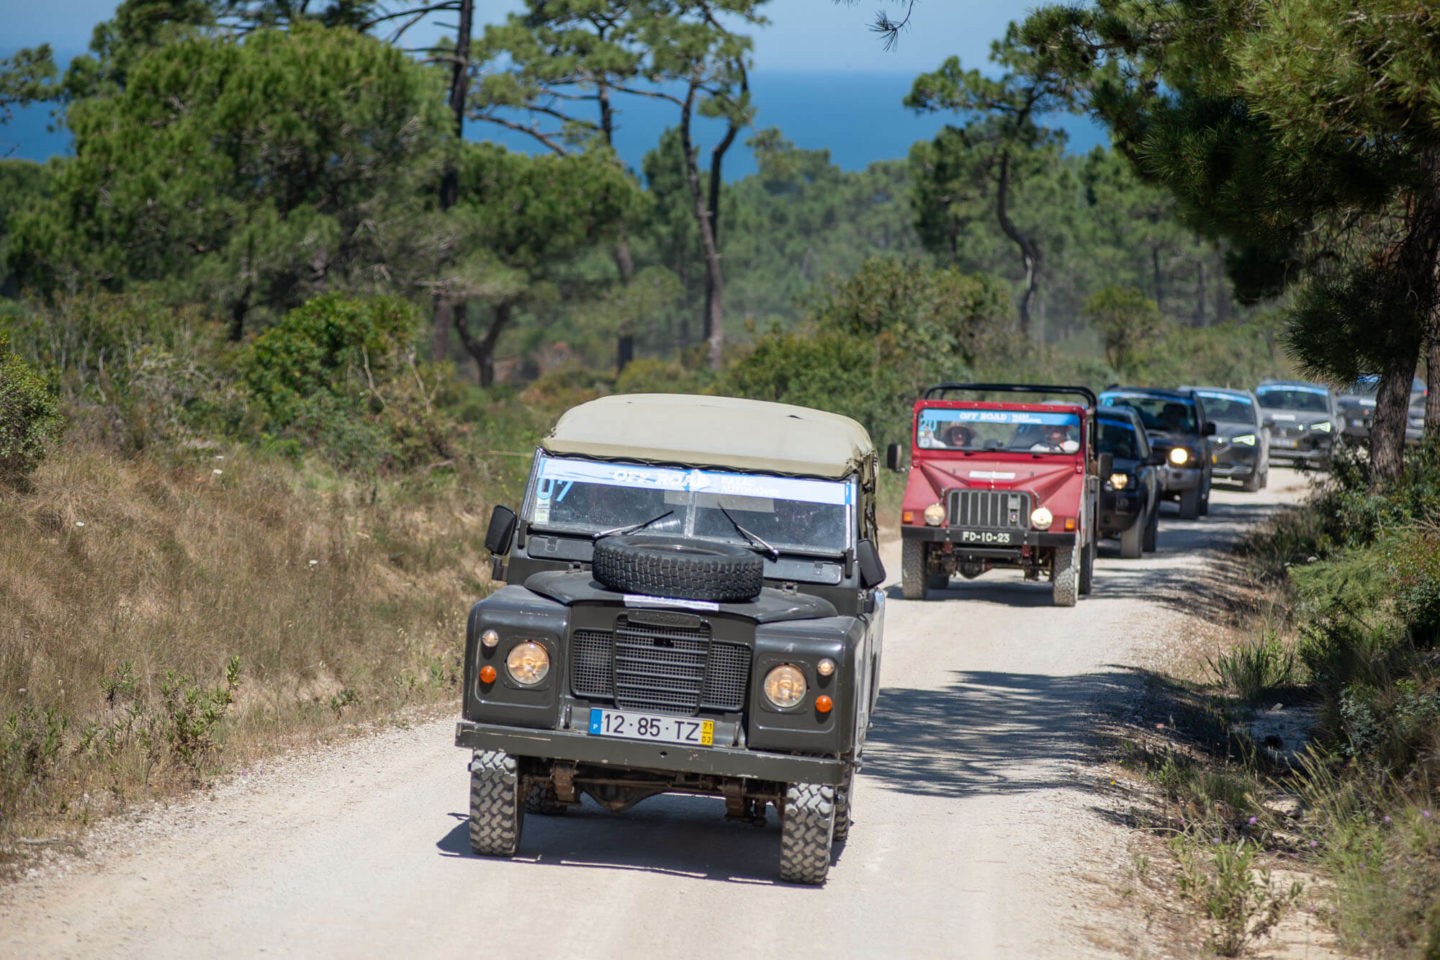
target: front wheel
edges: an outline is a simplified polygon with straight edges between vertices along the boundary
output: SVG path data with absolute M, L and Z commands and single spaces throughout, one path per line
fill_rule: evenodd
M 1207 476 L 1203 478 L 1199 511 L 1201 517 L 1207 516 L 1209 512 L 1210 497 L 1211 487 L 1210 478 Z
M 815 885 L 823 884 L 828 874 L 836 813 L 836 787 L 829 785 L 798 783 L 787 787 L 782 829 L 779 876 L 784 882 Z
M 908 600 L 923 600 L 925 595 L 926 578 L 925 563 L 925 545 L 919 541 L 912 540 L 902 542 L 901 584 L 903 597 Z
M 835 797 L 835 813 L 832 840 L 834 844 L 844 844 L 847 840 L 852 821 L 854 775 L 853 771 L 846 776 L 845 782 L 836 788 Z
M 1179 515 L 1182 520 L 1196 520 L 1200 515 L 1201 491 L 1198 485 L 1190 489 L 1182 491 L 1179 502 Z
M 1093 532 L 1091 538 L 1081 552 L 1078 585 L 1078 591 L 1080 595 L 1087 596 L 1092 592 L 1093 586 L 1094 569 L 1098 547 Z
M 469 838 L 471 848 L 477 855 L 497 857 L 511 857 L 516 853 L 522 831 L 525 809 L 525 798 L 521 793 L 518 763 L 515 757 L 501 751 L 475 751 L 471 766 Z
M 1120 534 L 1120 553 L 1122 558 L 1129 559 L 1135 559 L 1141 557 L 1143 550 L 1143 541 L 1147 526 L 1147 518 L 1143 516 L 1136 518 L 1135 522 Z
M 1056 606 L 1074 607 L 1077 602 L 1077 573 L 1075 559 L 1075 549 L 1066 550 L 1057 550 L 1052 561 L 1052 600 Z
M 1243 492 L 1257 492 L 1263 487 L 1263 476 L 1258 466 L 1252 472 L 1244 481 L 1242 485 Z
M 1154 553 L 1158 548 L 1158 536 L 1159 504 L 1156 502 L 1151 504 L 1151 511 L 1145 527 L 1143 545 L 1144 551 Z

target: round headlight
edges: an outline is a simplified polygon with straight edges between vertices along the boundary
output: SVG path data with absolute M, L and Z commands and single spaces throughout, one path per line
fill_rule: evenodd
M 804 698 L 807 688 L 806 680 L 802 671 L 793 665 L 784 664 L 771 669 L 764 680 L 764 693 L 772 704 L 779 708 L 784 709 L 797 705 Z
M 1053 515 L 1050 510 L 1042 506 L 1035 509 L 1032 513 L 1030 518 L 1033 526 L 1040 530 L 1047 530 L 1053 523 Z
M 539 683 L 547 676 L 550 665 L 549 655 L 544 646 L 533 641 L 524 641 L 511 649 L 506 659 L 507 672 L 514 681 L 522 685 L 531 686 Z
M 1123 473 L 1113 473 L 1110 478 L 1110 482 L 1113 489 L 1117 491 L 1124 490 L 1128 485 L 1130 479 L 1128 475 Z
M 1170 450 L 1168 457 L 1170 463 L 1176 466 L 1182 466 L 1186 464 L 1189 459 L 1189 451 L 1182 447 L 1175 447 Z
M 924 511 L 924 518 L 927 525 L 938 526 L 942 524 L 945 518 L 945 511 L 942 505 L 937 502 L 926 507 Z

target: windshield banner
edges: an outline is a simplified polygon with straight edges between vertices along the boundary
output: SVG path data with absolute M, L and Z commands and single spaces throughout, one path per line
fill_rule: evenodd
M 1078 425 L 1079 419 L 1077 415 L 1069 413 L 1058 413 L 996 410 L 942 409 L 924 409 L 921 415 L 921 423 L 962 422 L 973 422 L 1032 425 L 1056 425 L 1071 426 Z
M 619 464 L 546 458 L 541 465 L 540 479 L 554 484 L 587 483 L 626 487 L 762 498 L 835 505 L 849 505 L 852 501 L 852 483 L 732 473 L 697 469 L 686 470 L 635 464 Z

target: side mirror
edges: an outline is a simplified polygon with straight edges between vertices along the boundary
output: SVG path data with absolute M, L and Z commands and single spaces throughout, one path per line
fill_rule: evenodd
M 485 545 L 491 554 L 498 556 L 506 554 L 510 551 L 518 520 L 514 511 L 502 504 L 494 507 L 485 538 Z
M 887 446 L 887 451 L 886 460 L 888 469 L 899 472 L 901 470 L 905 452 L 904 445 L 897 443 L 892 443 Z
M 857 546 L 857 558 L 861 583 L 864 589 L 871 589 L 880 585 L 885 579 L 885 571 L 877 549 L 873 541 L 866 539 L 861 539 Z
M 1207 437 L 1214 436 L 1217 432 L 1217 423 L 1213 421 L 1207 421 L 1202 431 L 1202 435 Z
M 1098 454 L 1098 473 L 1102 481 L 1109 478 L 1114 472 L 1113 454 L 1110 452 L 1102 452 Z

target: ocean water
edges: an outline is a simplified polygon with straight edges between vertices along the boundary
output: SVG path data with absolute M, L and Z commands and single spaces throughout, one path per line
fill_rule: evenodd
M 878 160 L 906 157 L 913 142 L 932 138 L 945 124 L 959 121 L 952 115 L 917 114 L 901 104 L 913 81 L 914 75 L 840 72 L 789 72 L 756 70 L 750 79 L 756 129 L 776 127 L 799 149 L 829 149 L 831 161 L 846 170 L 859 170 Z M 616 145 L 624 161 L 638 171 L 644 154 L 655 146 L 664 130 L 679 121 L 679 107 L 649 98 L 620 98 Z M 53 123 L 48 104 L 17 110 L 9 123 L 0 127 L 0 155 L 42 161 L 51 156 L 68 154 L 72 140 L 67 131 L 46 129 Z M 1104 129 L 1084 118 L 1065 115 L 1050 118 L 1052 124 L 1068 132 L 1068 149 L 1079 154 L 1108 141 Z M 537 152 L 546 149 L 531 137 L 490 123 L 473 121 L 466 124 L 467 138 L 494 140 L 518 151 Z M 742 133 L 723 160 L 725 180 L 733 180 L 755 172 L 755 162 L 744 142 L 752 133 Z M 719 121 L 699 119 L 696 132 L 703 165 L 708 166 L 710 149 L 724 131 Z

